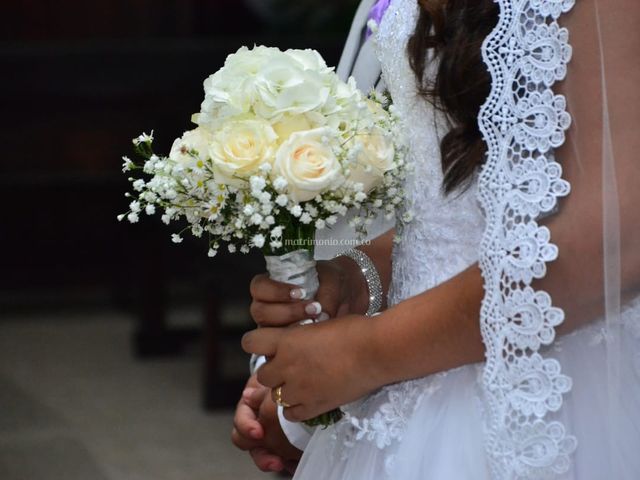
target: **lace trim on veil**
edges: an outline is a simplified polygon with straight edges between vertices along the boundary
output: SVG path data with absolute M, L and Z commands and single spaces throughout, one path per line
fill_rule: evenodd
M 565 132 L 571 124 L 564 96 L 554 94 L 552 88 L 555 82 L 564 79 L 571 54 L 567 29 L 558 26 L 558 18 L 573 7 L 575 0 L 498 0 L 501 9 L 499 23 L 483 44 L 482 53 L 492 78 L 492 92 L 481 110 L 479 124 L 488 148 L 488 157 L 479 180 L 479 198 L 486 215 L 486 229 L 481 246 L 480 261 L 486 292 L 481 311 L 481 328 L 487 352 L 483 383 L 489 409 L 487 421 L 487 449 L 494 477 L 498 479 L 549 479 L 566 472 L 570 469 L 570 456 L 577 446 L 576 438 L 568 434 L 563 424 L 547 418 L 562 407 L 563 397 L 571 388 L 571 379 L 562 373 L 558 360 L 544 357 L 539 353 L 541 347 L 553 344 L 556 326 L 564 321 L 564 312 L 553 305 L 549 293 L 531 288 L 532 281 L 546 276 L 546 263 L 557 258 L 559 248 L 550 242 L 550 231 L 536 220 L 554 211 L 559 197 L 569 194 L 570 184 L 561 178 L 562 168 L 555 160 L 553 150 L 565 142 Z

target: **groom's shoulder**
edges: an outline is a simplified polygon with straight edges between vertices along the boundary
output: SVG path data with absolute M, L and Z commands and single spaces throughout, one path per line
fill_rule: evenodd
M 376 0 L 362 0 L 359 5 L 355 13 L 351 28 L 346 41 L 337 71 L 338 75 L 345 80 L 350 76 L 354 76 L 360 88 L 366 90 L 375 86 L 376 79 L 379 75 L 379 64 L 371 45 L 371 40 L 366 38 L 367 23 L 370 11 Z

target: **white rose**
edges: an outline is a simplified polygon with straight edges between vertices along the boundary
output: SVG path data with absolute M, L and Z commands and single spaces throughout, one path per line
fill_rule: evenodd
M 321 75 L 315 71 L 304 71 L 296 61 L 286 58 L 274 58 L 256 75 L 255 86 L 257 96 L 254 108 L 257 114 L 266 118 L 274 118 L 284 114 L 297 115 L 319 109 L 326 103 L 329 96 L 330 90 Z
M 319 194 L 329 189 L 336 188 L 342 183 L 341 166 L 329 145 L 323 143 L 323 137 L 329 137 L 333 134 L 327 127 L 306 131 L 293 133 L 289 139 L 281 145 L 277 152 L 274 167 L 274 175 L 283 177 L 288 182 L 288 193 L 293 202 L 303 202 L 313 199 Z
M 395 150 L 393 144 L 381 129 L 376 128 L 368 135 L 357 136 L 358 142 L 363 146 L 357 157 L 356 164 L 351 170 L 349 180 L 355 182 L 363 184 L 363 190 L 366 194 L 382 183 L 385 173 L 392 169 L 395 155 Z
M 197 118 L 198 124 L 214 127 L 223 123 L 225 119 L 237 115 L 248 113 L 256 98 L 255 85 L 255 76 L 272 58 L 284 55 L 277 49 L 260 46 L 252 49 L 245 47 L 240 48 L 237 52 L 228 56 L 223 67 L 204 81 L 205 98 L 201 106 L 201 111 Z
M 316 50 L 308 49 L 303 50 L 295 49 L 290 49 L 283 52 L 288 56 L 298 62 L 301 67 L 306 70 L 313 70 L 322 73 L 332 72 L 334 69 L 329 68 L 321 55 Z
M 272 163 L 277 135 L 269 123 L 261 120 L 242 120 L 227 123 L 221 130 L 216 133 L 209 151 L 215 169 L 226 184 L 237 186 L 241 186 L 248 177 L 260 171 L 261 164 Z
M 236 53 L 229 55 L 225 61 L 224 68 L 229 70 L 233 73 L 243 73 L 249 75 L 254 75 L 272 58 L 283 54 L 277 48 L 261 46 L 256 46 L 251 49 L 245 46 L 239 49 Z
M 212 141 L 213 136 L 210 132 L 200 127 L 193 130 L 185 132 L 182 137 L 175 140 L 172 146 L 169 156 L 170 159 L 186 167 L 202 167 L 204 163 L 209 157 L 209 147 Z

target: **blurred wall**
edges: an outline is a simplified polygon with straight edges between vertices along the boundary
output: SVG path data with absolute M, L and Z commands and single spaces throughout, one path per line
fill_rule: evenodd
M 207 260 L 204 245 L 190 241 L 178 247 L 169 242 L 169 229 L 147 218 L 135 226 L 116 223 L 115 215 L 126 210 L 127 183 L 120 170 L 121 156 L 130 153 L 130 139 L 144 131 L 156 130 L 157 150 L 166 151 L 174 138 L 190 126 L 190 115 L 199 109 L 204 78 L 221 66 L 227 54 L 246 44 L 266 44 L 284 47 L 310 47 L 319 49 L 331 65 L 337 62 L 356 1 L 309 2 L 302 0 L 273 0 L 257 6 L 238 0 L 66 0 L 26 0 L 3 2 L 0 8 L 3 28 L 0 32 L 0 109 L 0 144 L 3 152 L 0 162 L 0 203 L 2 210 L 0 229 L 0 310 L 20 306 L 35 307 L 46 297 L 63 303 L 69 292 L 105 291 L 110 302 L 131 305 L 141 301 L 140 291 L 162 291 L 161 287 L 177 280 L 195 283 L 202 272 L 223 268 L 236 260 L 225 259 Z M 261 269 L 258 256 L 247 260 Z

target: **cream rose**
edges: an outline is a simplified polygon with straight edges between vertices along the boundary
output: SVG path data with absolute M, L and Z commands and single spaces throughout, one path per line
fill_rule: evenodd
M 170 159 L 187 167 L 202 167 L 209 156 L 209 147 L 212 141 L 212 134 L 203 128 L 199 127 L 193 130 L 185 132 L 182 137 L 175 140 L 172 146 L 169 156 Z
M 276 133 L 268 122 L 260 120 L 241 120 L 228 123 L 214 135 L 214 139 L 209 151 L 215 169 L 225 183 L 238 186 L 243 184 L 245 179 L 257 172 L 260 166 L 265 163 L 272 163 L 277 139 Z
M 287 141 L 283 143 L 277 152 L 273 172 L 275 177 L 280 176 L 288 181 L 288 195 L 296 202 L 302 202 L 310 200 L 319 194 L 331 188 L 337 188 L 343 181 L 340 164 L 329 145 L 323 143 L 323 137 L 331 137 L 331 131 L 325 127 L 312 130 L 293 133 Z
M 385 173 L 392 169 L 395 155 L 395 150 L 392 142 L 387 138 L 382 130 L 377 127 L 368 135 L 357 136 L 358 142 L 362 144 L 362 149 L 357 157 L 357 162 L 356 166 L 352 168 L 349 180 L 355 182 L 363 184 L 363 190 L 366 194 L 382 183 Z

